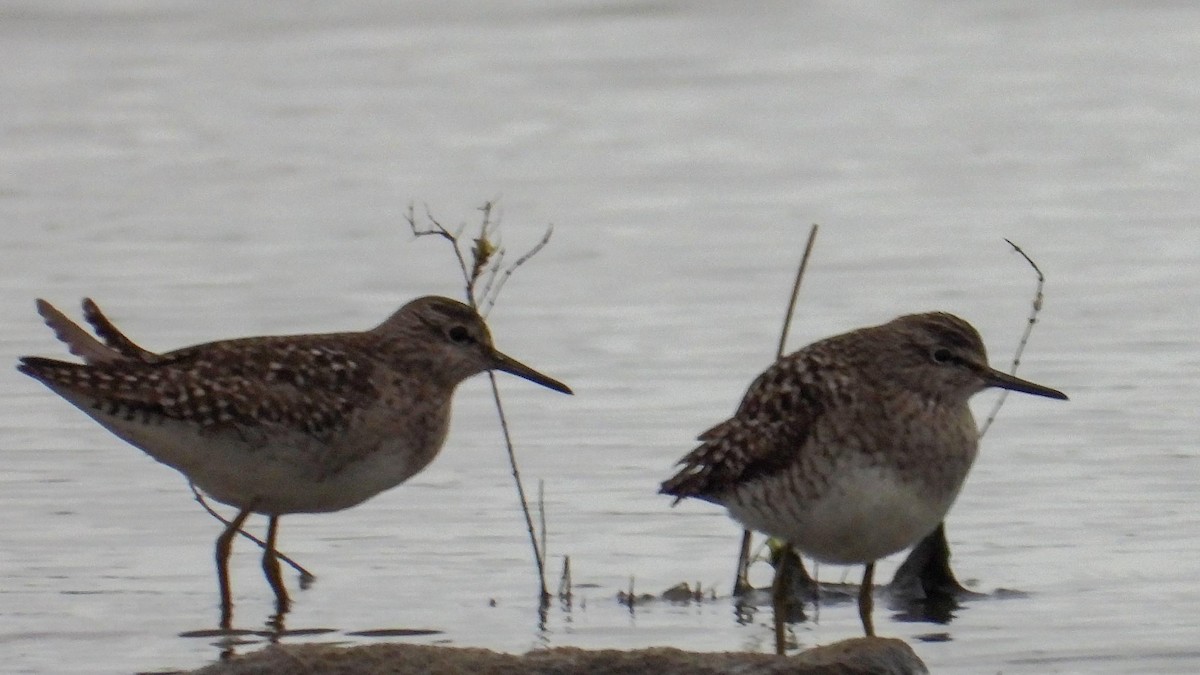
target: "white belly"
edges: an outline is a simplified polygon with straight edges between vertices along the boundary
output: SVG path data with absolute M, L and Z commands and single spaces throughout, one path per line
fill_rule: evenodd
M 900 480 L 895 472 L 884 467 L 872 466 L 834 473 L 831 485 L 812 500 L 796 500 L 794 491 L 776 489 L 756 490 L 751 485 L 738 492 L 753 497 L 726 500 L 730 515 L 747 527 L 787 541 L 804 553 L 824 562 L 834 564 L 865 564 L 912 546 L 934 529 L 943 520 L 959 490 L 940 495 L 932 494 L 924 485 Z
M 336 473 L 320 478 L 315 477 L 310 467 L 303 466 L 283 455 L 268 461 L 255 461 L 241 456 L 231 461 L 219 463 L 209 462 L 185 472 L 203 491 L 219 501 L 243 508 L 251 505 L 256 512 L 275 514 L 332 512 L 352 507 L 403 482 L 416 472 L 401 457 L 377 453 L 365 457 Z
M 130 424 L 98 414 L 91 415 L 102 424 L 155 459 L 183 473 L 204 492 L 224 504 L 270 514 L 330 512 L 352 507 L 387 489 L 395 487 L 425 467 L 440 448 L 445 432 L 433 439 L 421 439 L 419 452 L 413 449 L 413 439 L 401 437 L 365 439 L 360 437 L 322 442 L 307 435 L 274 428 L 268 443 L 253 437 L 254 431 L 223 430 L 214 434 L 194 426 L 172 422 L 157 424 Z

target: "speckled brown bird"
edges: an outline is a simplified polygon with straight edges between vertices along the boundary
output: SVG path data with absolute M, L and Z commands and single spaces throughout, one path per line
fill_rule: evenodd
M 823 563 L 866 565 L 859 597 L 860 616 L 867 636 L 875 634 L 870 612 L 874 561 L 912 545 L 935 529 L 951 507 L 977 454 L 978 431 L 967 400 L 984 388 L 995 387 L 1063 400 L 1066 394 L 990 368 L 980 334 L 967 322 L 947 313 L 922 313 L 821 340 L 776 361 L 751 384 L 734 416 L 698 436 L 702 444 L 680 460 L 681 470 L 661 485 L 661 492 L 680 498 L 693 497 L 722 505 L 745 527 L 777 537 Z
M 216 541 L 217 570 L 221 594 L 221 626 L 228 629 L 233 618 L 227 564 L 232 538 L 252 512 L 269 517 L 262 566 L 276 597 L 279 617 L 290 604 L 281 576 L 275 546 L 279 518 L 284 514 L 330 512 L 349 508 L 401 483 L 426 467 L 440 451 L 448 431 L 452 394 L 460 381 L 486 370 L 505 371 L 562 393 L 572 393 L 567 386 L 497 351 L 484 321 L 471 306 L 432 295 L 407 303 L 377 327 L 362 332 L 256 337 L 211 342 L 160 354 L 143 349 L 124 336 L 89 299 L 83 302 L 84 315 L 103 342 L 97 340 L 44 300 L 36 306 L 48 325 L 84 364 L 24 356 L 17 369 L 39 381 L 125 441 L 180 472 L 211 497 L 240 510 Z

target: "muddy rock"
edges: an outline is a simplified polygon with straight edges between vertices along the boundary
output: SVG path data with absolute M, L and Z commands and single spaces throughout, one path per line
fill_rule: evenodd
M 474 675 L 634 675 L 642 673 L 665 675 L 909 675 L 929 672 L 908 644 L 896 639 L 857 638 L 811 649 L 789 657 L 752 653 L 698 653 L 669 648 L 654 648 L 630 651 L 610 650 L 586 650 L 566 647 L 534 651 L 521 656 L 474 648 L 396 644 L 344 647 L 316 644 L 273 646 L 194 671 L 192 675 L 264 675 L 280 673 L 338 675 L 453 675 L 463 673 Z

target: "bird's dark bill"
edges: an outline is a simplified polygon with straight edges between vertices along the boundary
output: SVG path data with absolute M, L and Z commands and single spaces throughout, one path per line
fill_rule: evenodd
M 1064 400 L 1068 399 L 1067 395 L 1058 390 L 1034 383 L 1000 371 L 992 370 L 985 377 L 989 386 L 997 387 L 1023 393 Z
M 568 386 L 521 363 L 497 351 L 494 355 L 494 364 L 491 368 L 515 375 L 556 391 L 567 394 L 574 394 Z

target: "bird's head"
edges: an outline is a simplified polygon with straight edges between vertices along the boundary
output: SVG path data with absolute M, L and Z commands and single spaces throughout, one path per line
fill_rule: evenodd
M 512 374 L 562 393 L 574 393 L 566 385 L 502 353 L 494 347 L 491 335 L 484 320 L 475 309 L 461 302 L 438 296 L 425 296 L 407 303 L 375 329 L 393 349 L 425 357 L 426 367 L 439 372 L 455 383 L 483 371 L 496 370 Z

